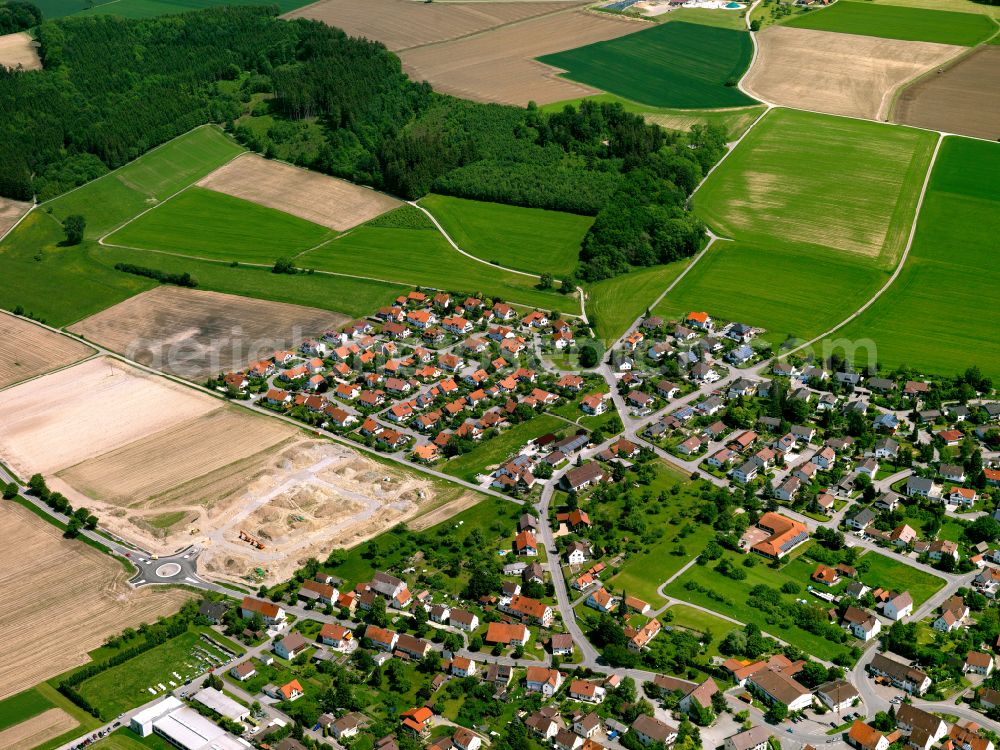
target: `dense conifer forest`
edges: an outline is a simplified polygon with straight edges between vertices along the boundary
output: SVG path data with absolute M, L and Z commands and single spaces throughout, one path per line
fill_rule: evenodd
M 125 163 L 163 142 L 205 122 L 220 122 L 250 148 L 411 199 L 433 190 L 459 196 L 598 216 L 581 252 L 580 278 L 596 281 L 628 270 L 629 266 L 663 263 L 695 253 L 705 235 L 699 222 L 684 209 L 685 200 L 707 169 L 724 153 L 724 135 L 711 129 L 697 129 L 689 136 L 667 132 L 614 104 L 586 102 L 550 115 L 528 108 L 476 103 L 436 94 L 426 83 L 411 81 L 402 71 L 399 59 L 380 44 L 354 38 L 316 21 L 279 21 L 276 8 L 222 7 L 190 13 L 142 20 L 97 16 L 62 19 L 37 26 L 44 71 L 14 72 L 0 68 L 0 111 L 10 114 L 0 120 L 0 195 L 25 200 L 50 198 Z M 271 126 L 253 128 L 246 123 L 262 113 Z M 311 149 L 292 149 L 306 138 L 312 139 Z

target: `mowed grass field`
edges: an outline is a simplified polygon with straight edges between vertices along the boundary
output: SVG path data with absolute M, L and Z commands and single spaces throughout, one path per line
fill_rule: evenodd
M 682 108 L 710 108 L 742 106 L 757 103 L 733 85 L 746 70 L 753 55 L 752 40 L 747 32 L 680 21 L 655 26 L 637 33 L 537 58 L 541 62 L 566 71 L 565 77 L 635 101 L 655 106 Z
M 866 553 L 859 561 L 859 569 L 868 568 L 859 574 L 864 583 L 871 587 L 880 587 L 898 591 L 909 591 L 914 601 L 915 607 L 919 607 L 946 583 L 943 579 L 915 568 L 888 556 L 876 553 Z
M 778 108 L 770 112 L 752 128 L 737 148 L 726 158 L 693 197 L 694 210 L 720 235 L 760 246 L 802 250 L 804 263 L 809 261 L 808 251 L 821 247 L 842 251 L 864 264 L 893 267 L 906 242 L 921 187 L 936 142 L 934 133 L 865 121 Z
M 1000 144 L 949 136 L 942 144 L 920 214 L 913 246 L 898 279 L 870 309 L 835 335 L 850 341 L 869 337 L 877 343 L 877 360 L 887 366 L 904 364 L 937 374 L 953 374 L 975 364 L 994 377 L 1000 377 L 1000 351 L 996 345 L 996 333 L 1000 328 L 1000 306 L 997 302 L 997 291 L 1000 287 L 1000 266 L 997 262 L 997 239 L 1000 228 Z
M 436 228 L 413 228 L 394 226 L 380 226 L 376 223 L 358 227 L 325 244 L 298 257 L 296 263 L 302 267 L 380 279 L 403 284 L 428 286 L 462 292 L 498 295 L 507 301 L 533 307 L 555 308 L 574 315 L 579 309 L 579 301 L 554 292 L 536 289 L 537 278 L 504 271 L 469 258 L 455 251 Z
M 336 232 L 314 223 L 271 208 L 205 188 L 191 187 L 105 238 L 106 244 L 153 250 L 158 250 L 211 259 L 263 263 L 273 263 L 278 257 L 292 257 L 336 236 Z
M 997 25 L 983 14 L 890 5 L 880 5 L 852 0 L 839 0 L 831 6 L 800 15 L 786 23 L 791 27 L 846 33 L 912 41 L 922 41 L 967 46 L 973 46 L 985 40 L 997 30 Z
M 95 261 L 92 250 L 98 246 L 93 240 L 199 179 L 243 151 L 213 125 L 196 129 L 159 147 L 119 169 L 41 205 L 0 243 L 0 263 L 5 271 L 0 276 L 0 303 L 9 310 L 18 305 L 55 325 L 69 324 L 156 285 L 152 281 L 121 273 Z M 64 236 L 60 223 L 69 214 L 83 214 L 87 221 L 87 241 L 77 247 L 59 247 Z
M 619 338 L 638 317 L 644 313 L 687 266 L 690 261 L 684 260 L 669 264 L 645 268 L 634 268 L 626 274 L 592 284 L 587 289 L 587 312 L 597 337 L 609 345 Z
M 534 208 L 526 208 L 432 194 L 420 200 L 420 205 L 429 210 L 452 238 L 462 249 L 484 260 L 522 271 L 539 274 L 548 272 L 556 276 L 571 274 L 577 265 L 580 246 L 584 236 L 594 220 L 592 217 Z
M 838 252 L 818 248 L 807 253 L 774 245 L 755 245 L 739 242 L 717 241 L 653 312 L 668 319 L 695 309 L 705 309 L 723 319 L 740 321 L 768 329 L 763 338 L 778 345 L 790 335 L 802 339 L 808 339 L 830 329 L 860 307 L 887 279 L 888 273 L 855 260 Z

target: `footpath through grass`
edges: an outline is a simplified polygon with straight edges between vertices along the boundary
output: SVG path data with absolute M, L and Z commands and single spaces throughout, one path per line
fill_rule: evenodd
M 996 24 L 983 14 L 890 5 L 880 5 L 852 0 L 839 0 L 831 6 L 797 16 L 785 25 L 800 28 L 855 34 L 910 41 L 919 41 L 966 46 L 973 46 L 985 40 L 997 30 Z
M 757 103 L 736 87 L 735 83 L 747 69 L 753 54 L 752 42 L 748 32 L 674 20 L 623 37 L 537 58 L 541 62 L 566 71 L 565 77 L 632 100 L 655 106 L 689 109 L 744 106 Z
M 595 218 L 562 212 L 522 207 L 431 194 L 420 200 L 420 204 L 431 212 L 457 244 L 464 250 L 486 261 L 535 274 L 550 273 L 557 277 L 572 273 L 577 266 L 581 241 Z
M 1000 265 L 997 261 L 997 238 L 1000 232 L 1000 144 L 949 136 L 942 144 L 920 214 L 913 245 L 899 278 L 868 311 L 836 334 L 837 338 L 874 340 L 878 350 L 870 356 L 888 367 L 904 364 L 932 373 L 955 374 L 974 364 L 994 378 L 1000 377 L 1000 350 L 996 345 L 996 333 L 1000 328 L 1000 306 L 997 302 L 997 291 L 1000 287 Z

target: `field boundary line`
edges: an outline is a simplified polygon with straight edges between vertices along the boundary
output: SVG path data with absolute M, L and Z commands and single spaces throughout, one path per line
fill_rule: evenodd
M 900 99 L 905 90 L 922 82 L 926 79 L 933 77 L 939 72 L 945 73 L 964 60 L 977 52 L 980 48 L 989 45 L 989 40 L 973 47 L 967 47 L 953 57 L 941 64 L 933 66 L 921 73 L 916 74 L 897 85 L 894 89 L 883 96 L 883 100 L 877 113 L 877 117 L 892 124 L 907 125 L 906 123 L 896 123 L 894 120 Z M 889 100 L 886 107 L 887 96 Z
M 662 301 L 679 283 L 717 241 L 732 241 L 727 238 L 722 238 L 709 231 L 709 242 L 693 257 L 691 261 L 683 270 L 654 301 L 648 306 L 651 310 L 658 306 Z
M 891 276 L 879 290 L 856 311 L 832 328 L 820 334 L 812 339 L 777 357 L 779 360 L 812 345 L 837 331 L 860 316 L 880 298 L 892 285 L 900 275 L 908 258 L 916 234 L 917 226 L 926 194 L 935 164 L 942 144 L 947 136 L 939 132 L 937 141 L 926 171 L 925 176 L 914 212 L 910 230 L 905 247 L 898 263 Z
M 0 244 L 35 210 L 39 204 L 33 202 L 32 206 L 20 217 L 4 232 L 0 236 Z
M 723 164 L 755 127 L 759 123 L 776 107 L 772 104 L 764 102 L 766 108 L 735 141 L 727 144 L 727 151 L 705 174 L 701 180 L 688 197 L 685 203 L 685 207 L 690 211 L 695 196 L 713 173 Z

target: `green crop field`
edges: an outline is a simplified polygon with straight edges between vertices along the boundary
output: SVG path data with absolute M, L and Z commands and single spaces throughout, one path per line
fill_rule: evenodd
M 756 102 L 733 85 L 746 71 L 753 54 L 752 40 L 747 32 L 679 21 L 662 24 L 637 33 L 538 58 L 541 62 L 566 71 L 565 77 L 635 101 L 661 107 L 690 108 L 713 108 L 749 105 Z
M 106 242 L 113 245 L 170 252 L 205 258 L 256 263 L 273 263 L 279 256 L 292 257 L 336 236 L 336 232 L 284 212 L 203 188 L 191 187 L 107 237 Z
M 556 276 L 571 274 L 577 265 L 580 246 L 583 238 L 593 221 L 593 217 L 540 209 L 519 207 L 431 194 L 420 200 L 420 204 L 432 213 L 446 231 L 463 250 L 484 260 L 522 271 L 539 274 L 548 272 Z
M 35 689 L 29 689 L 0 701 L 0 731 L 8 728 L 54 707 L 53 703 Z
M 308 0 L 229 0 L 109 0 L 95 4 L 86 0 L 38 0 L 37 4 L 47 19 L 73 15 L 92 15 L 105 14 L 122 16 L 128 18 L 146 18 L 169 14 L 179 13 L 224 5 L 276 5 L 281 13 L 285 13 L 308 4 Z
M 355 228 L 331 242 L 300 256 L 296 262 L 303 267 L 368 277 L 412 285 L 424 285 L 453 291 L 496 295 L 511 302 L 548 309 L 557 308 L 568 313 L 576 313 L 579 309 L 579 302 L 553 291 L 536 290 L 537 279 L 496 269 L 462 255 L 453 249 L 436 229 L 427 229 L 380 226 L 376 224 Z
M 530 440 L 546 434 L 561 431 L 571 434 L 575 432 L 575 427 L 569 423 L 552 415 L 542 414 L 505 430 L 497 436 L 489 440 L 483 440 L 470 452 L 451 459 L 439 469 L 443 472 L 474 483 L 477 473 L 484 472 L 498 465 Z
M 850 0 L 839 0 L 832 6 L 800 15 L 785 24 L 799 28 L 855 34 L 902 40 L 932 42 L 955 45 L 972 46 L 984 41 L 997 30 L 996 24 L 982 14 L 889 5 L 881 5 Z
M 859 559 L 859 578 L 870 587 L 881 587 L 900 592 L 909 591 L 914 601 L 914 606 L 918 607 L 940 589 L 946 582 L 942 579 L 884 555 L 870 552 Z
M 204 126 L 195 129 L 149 152 L 119 169 L 42 205 L 43 211 L 51 208 L 54 216 L 60 220 L 71 214 L 81 214 L 87 219 L 87 237 L 97 238 L 197 181 L 243 152 L 242 147 L 232 141 L 215 126 Z
M 795 250 L 776 246 L 756 246 L 739 242 L 717 241 L 654 311 L 667 319 L 695 309 L 704 309 L 723 319 L 736 320 L 767 329 L 766 340 L 778 345 L 789 335 L 806 340 L 830 329 L 860 307 L 887 279 L 887 273 L 865 265 L 834 251 L 817 249 L 807 255 Z
M 994 336 L 1000 328 L 1000 306 L 995 301 L 1000 282 L 996 253 L 1000 224 L 1000 144 L 949 136 L 943 142 L 921 210 L 914 242 L 900 276 L 874 306 L 835 335 L 848 340 L 873 339 L 877 345 L 877 360 L 887 366 L 904 364 L 938 374 L 953 374 L 975 364 L 996 379 L 1000 376 L 1000 356 Z
M 93 750 L 174 750 L 174 746 L 156 734 L 151 734 L 146 737 L 141 737 L 125 727 L 121 727 L 95 743 L 89 746 Z
M 632 269 L 628 273 L 592 284 L 587 290 L 588 297 L 586 307 L 598 338 L 609 345 L 626 332 L 629 327 L 681 273 L 690 261 L 685 260 L 665 265 Z
M 808 252 L 820 246 L 842 251 L 864 265 L 894 266 L 906 242 L 921 187 L 935 145 L 935 134 L 915 129 L 778 108 L 764 117 L 694 195 L 694 210 L 720 235 L 760 246 L 801 249 L 803 263 L 810 261 Z
M 228 262 L 196 260 L 179 256 L 120 248 L 95 248 L 90 253 L 102 270 L 110 270 L 116 277 L 145 281 L 135 276 L 111 270 L 116 263 L 123 262 L 152 268 L 171 273 L 190 273 L 201 289 L 332 310 L 353 316 L 363 317 L 412 289 L 408 286 L 391 284 L 379 281 L 326 274 L 274 274 L 267 268 L 239 265 L 234 267 Z

